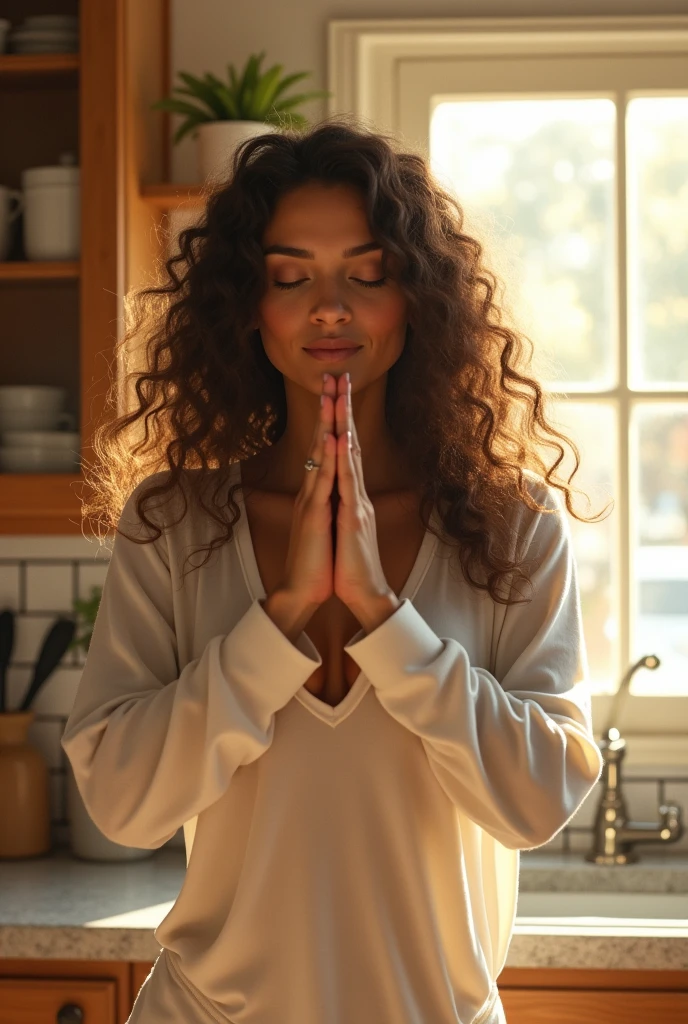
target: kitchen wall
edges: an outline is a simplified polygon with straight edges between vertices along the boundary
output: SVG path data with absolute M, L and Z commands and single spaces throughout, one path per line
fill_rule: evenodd
M 688 0 L 577 0 L 557 4 L 554 12 L 551 0 L 521 0 L 517 3 L 437 0 L 427 4 L 412 0 L 345 0 L 302 0 L 288 5 L 282 0 L 268 0 L 255 4 L 229 4 L 224 0 L 171 0 L 171 67 L 173 80 L 178 69 L 200 74 L 209 69 L 223 76 L 227 61 L 241 67 L 249 53 L 266 49 L 265 66 L 281 62 L 287 71 L 313 70 L 314 75 L 303 83 L 304 89 L 326 88 L 326 30 L 328 18 L 500 17 L 601 14 L 612 15 L 687 13 Z M 58 614 L 71 611 L 74 597 L 88 597 L 92 584 L 103 584 L 110 551 L 91 537 L 0 537 L 0 608 L 11 607 L 17 612 L 15 652 L 8 672 L 8 707 L 17 707 L 31 678 L 31 670 L 44 635 Z M 69 840 L 64 800 L 66 762 L 59 740 L 73 701 L 81 671 L 82 658 L 77 652 L 69 655 L 41 691 L 35 705 L 36 719 L 28 736 L 46 757 L 51 773 L 51 807 L 54 841 L 61 846 Z M 553 841 L 552 848 L 558 848 L 569 838 L 573 849 L 586 850 L 597 794 L 597 787 L 567 830 Z M 656 821 L 657 791 L 652 782 L 628 785 L 629 812 L 635 820 Z M 187 139 L 173 149 L 172 180 L 179 182 L 198 181 L 193 140 Z M 688 775 L 688 767 L 633 765 L 633 743 L 629 741 L 627 775 Z M 667 782 L 665 800 L 681 804 L 688 816 L 688 782 Z M 313 120 L 326 113 L 326 103 L 317 102 L 303 110 Z M 672 849 L 688 848 L 688 834 Z M 169 844 L 183 845 L 182 829 Z
M 297 84 L 299 92 L 327 88 L 327 24 L 330 19 L 353 19 L 459 17 L 487 18 L 604 15 L 612 16 L 688 14 L 688 0 L 511 0 L 382 0 L 260 0 L 256 3 L 228 3 L 224 0 L 171 0 L 171 78 L 174 85 L 177 69 L 200 75 L 208 69 L 223 77 L 229 61 L 242 68 L 249 53 L 265 51 L 264 69 L 275 63 L 283 63 L 286 73 L 304 70 L 313 71 L 312 76 Z M 192 182 L 197 180 L 194 144 L 188 135 L 173 149 L 172 180 L 176 182 Z M 326 115 L 326 101 L 315 101 L 302 109 L 311 120 Z

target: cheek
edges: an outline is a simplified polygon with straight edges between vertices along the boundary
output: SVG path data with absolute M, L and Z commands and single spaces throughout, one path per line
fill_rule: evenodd
M 379 303 L 370 307 L 369 312 L 369 323 L 384 333 L 406 325 L 406 297 L 397 293 L 393 293 Z
M 276 337 L 289 335 L 290 327 L 298 317 L 294 305 L 280 300 L 284 296 L 271 294 L 263 297 L 258 307 L 259 324 L 263 331 Z

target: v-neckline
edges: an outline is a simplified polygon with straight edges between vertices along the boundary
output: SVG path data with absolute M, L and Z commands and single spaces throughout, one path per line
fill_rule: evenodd
M 295 695 L 301 704 L 322 720 L 334 727 L 352 712 L 362 699 L 371 683 L 361 670 L 343 699 L 334 707 L 319 699 L 303 685 Z M 267 596 L 259 570 L 245 504 L 242 486 L 236 496 L 241 508 L 241 515 L 236 527 L 237 548 L 247 588 L 252 599 L 263 601 Z M 413 600 L 425 576 L 439 543 L 438 536 L 426 529 L 414 563 L 406 582 L 398 596 L 400 601 Z M 231 465 L 230 484 L 242 483 L 241 464 L 239 460 Z M 347 643 L 345 648 L 363 638 L 365 631 L 362 626 Z M 303 634 L 315 657 L 321 656 L 305 630 Z M 435 520 L 434 508 L 431 515 L 431 521 Z

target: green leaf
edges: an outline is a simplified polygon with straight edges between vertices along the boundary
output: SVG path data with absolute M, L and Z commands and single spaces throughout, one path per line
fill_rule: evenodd
M 229 80 L 233 94 L 237 97 L 239 96 L 240 88 L 240 84 L 235 71 L 234 67 L 230 64 L 228 67 Z
M 212 120 L 212 117 L 204 110 L 182 100 L 172 98 L 163 100 L 153 105 L 153 108 L 184 115 L 192 117 L 199 117 L 205 120 Z
M 224 103 L 225 111 L 223 119 L 228 120 L 242 120 L 239 106 L 236 98 L 224 84 L 220 83 L 218 86 L 218 94 Z
M 274 105 L 275 109 L 285 111 L 301 104 L 309 99 L 315 98 L 321 96 L 322 93 L 311 92 L 290 97 Z
M 303 115 L 291 113 L 280 113 L 273 108 L 273 111 L 265 117 L 266 123 L 287 129 L 306 125 L 308 121 Z
M 177 143 L 187 134 L 195 131 L 200 124 L 207 123 L 213 119 L 206 117 L 195 119 L 190 118 L 185 122 L 180 127 L 176 132 L 173 138 L 174 143 Z
M 222 116 L 224 109 L 222 102 L 218 99 L 215 88 L 209 82 L 196 79 L 194 77 L 183 72 L 179 72 L 179 75 L 189 88 L 189 91 L 202 101 L 210 110 L 214 114 L 218 116 Z M 179 93 L 186 91 L 178 88 Z
M 289 87 L 299 81 L 309 76 L 312 72 L 307 72 L 303 72 L 295 73 L 287 76 L 281 81 L 274 95 L 273 100 L 284 92 Z
M 250 55 L 246 63 L 241 81 L 238 100 L 240 109 L 245 117 L 245 111 L 251 108 L 253 92 L 257 84 L 260 64 L 266 55 L 264 51 L 258 55 L 254 54 Z
M 283 65 L 276 64 L 261 77 L 255 93 L 254 100 L 255 108 L 259 111 L 263 111 L 271 106 L 278 87 L 280 76 L 283 70 Z

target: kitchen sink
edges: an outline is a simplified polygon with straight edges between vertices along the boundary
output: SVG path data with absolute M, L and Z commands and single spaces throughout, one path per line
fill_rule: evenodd
M 680 927 L 688 928 L 688 893 L 588 892 L 524 892 L 519 893 L 517 911 L 517 922 L 527 923 L 533 919 L 557 919 L 558 923 L 582 924 L 597 920 L 623 919 L 623 924 L 629 924 L 633 921 L 677 922 Z

